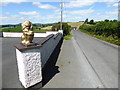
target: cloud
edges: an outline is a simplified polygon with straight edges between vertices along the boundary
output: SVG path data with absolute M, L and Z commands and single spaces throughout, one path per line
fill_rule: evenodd
M 4 16 L 6 15 L 0 16 L 0 21 L 2 18 L 3 23 L 6 24 L 14 24 L 21 23 L 26 20 L 29 20 L 33 23 L 54 23 L 60 21 L 60 15 L 53 14 L 45 15 L 47 16 L 42 16 L 39 14 L 36 13 L 38 12 L 32 11 L 32 13 L 30 12 L 21 12 L 17 15 L 12 15 Z M 68 11 L 66 12 L 67 14 L 68 15 L 64 14 L 63 15 L 63 21 L 72 22 L 77 22 L 83 20 L 85 20 L 87 17 L 90 21 L 90 19 L 94 19 L 95 21 L 98 20 L 113 19 L 117 19 L 118 11 L 117 9 L 112 11 L 110 11 L 103 13 L 97 13 L 93 10 L 91 9 L 87 9 L 89 10 L 77 10 L 69 12 Z
M 76 15 L 78 14 L 79 15 L 84 15 L 89 14 L 94 12 L 94 10 L 90 9 L 86 10 L 82 10 L 70 11 L 66 13 Z
M 23 2 L 27 2 L 29 0 L 2 0 L 0 3 L 0 5 L 5 6 L 10 3 L 17 3 L 18 4 Z
M 85 9 L 83 10 L 79 10 L 65 11 L 63 13 L 63 21 L 68 22 L 77 22 L 82 20 L 86 20 L 84 19 L 91 17 L 94 12 L 95 14 L 95 10 L 91 9 Z
M 30 11 L 32 12 L 19 12 L 19 14 L 15 15 L 10 15 L 4 14 L 6 15 L 0 15 L 0 19 L 2 22 L 2 24 L 14 24 L 21 23 L 26 20 L 29 20 L 33 22 L 38 22 L 41 20 L 38 18 L 41 18 L 40 13 L 39 13 L 35 11 Z
M 5 15 L 10 15 L 10 12 L 6 12 Z
M 118 15 L 118 10 L 116 10 L 112 11 L 106 12 L 106 14 L 115 16 Z
M 116 8 L 115 10 L 104 12 L 106 13 L 98 13 L 97 15 L 93 15 L 90 17 L 96 20 L 101 20 L 110 19 L 108 20 L 118 19 L 118 10 Z
M 32 12 L 19 12 L 19 14 L 23 15 L 34 16 L 39 15 L 39 13 L 35 11 L 30 11 Z
M 23 22 L 24 20 L 21 16 L 15 15 L 8 16 L 0 15 L 0 18 L 1 24 L 17 24 Z
M 112 2 L 117 2 L 117 0 L 73 0 L 75 1 L 71 1 L 67 3 L 66 4 L 66 8 L 79 8 L 92 5 L 97 2 L 107 2 L 105 3 Z
M 87 17 L 89 20 L 94 19 L 96 21 L 100 20 L 101 22 L 101 20 L 110 19 L 111 20 L 119 18 L 118 17 L 118 10 L 117 9 L 105 12 L 96 12 L 96 11 L 92 9 L 87 9 L 89 10 L 79 10 L 68 12 L 68 11 L 64 13 L 68 13 L 66 14 L 68 15 L 64 14 L 63 16 L 63 20 L 69 22 L 75 22 L 76 20 L 76 22 L 85 20 Z
M 111 6 L 118 6 L 118 3 L 115 3 Z
M 56 9 L 56 7 L 49 4 L 43 4 L 39 2 L 33 2 L 33 5 L 35 5 L 40 8 L 43 9 Z

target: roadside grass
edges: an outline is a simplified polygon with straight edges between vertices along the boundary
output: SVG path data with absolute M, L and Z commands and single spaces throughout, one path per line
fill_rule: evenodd
M 116 38 L 117 39 L 110 37 L 112 36 L 107 37 L 100 35 L 101 36 L 97 35 L 94 35 L 94 33 L 86 31 L 87 30 L 81 30 L 80 28 L 80 31 L 89 35 L 96 38 L 110 43 L 113 44 L 120 46 L 120 39 Z
M 71 34 L 64 36 L 65 41 L 66 40 L 71 40 L 72 38 L 72 32 L 69 33 Z

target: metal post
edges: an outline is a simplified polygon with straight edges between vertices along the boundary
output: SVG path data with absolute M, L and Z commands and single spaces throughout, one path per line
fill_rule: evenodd
M 63 9 L 63 5 L 62 0 L 61 1 L 61 21 L 60 30 L 62 30 L 62 17 Z

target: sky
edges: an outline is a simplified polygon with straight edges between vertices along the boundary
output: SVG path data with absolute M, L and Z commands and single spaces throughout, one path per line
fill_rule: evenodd
M 60 0 L 2 0 L 0 3 L 0 23 L 1 25 L 6 24 L 16 24 L 24 22 L 26 20 L 28 20 L 32 22 L 33 23 L 52 23 L 59 22 L 61 18 L 60 17 L 60 10 L 61 12 L 60 6 L 61 4 Z M 99 21 L 107 19 L 113 20 L 114 19 L 118 19 L 118 0 L 62 0 L 63 2 L 63 21 L 66 22 L 75 22 L 84 21 L 87 17 L 89 20 L 94 19 L 95 21 Z

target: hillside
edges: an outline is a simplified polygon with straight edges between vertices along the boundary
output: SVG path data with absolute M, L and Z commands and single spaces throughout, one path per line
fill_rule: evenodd
M 40 28 L 43 29 L 51 30 L 52 26 L 48 26 L 46 27 Z
M 72 26 L 70 27 L 75 27 L 80 28 L 78 27 L 84 23 L 85 22 L 69 22 L 68 25 Z

